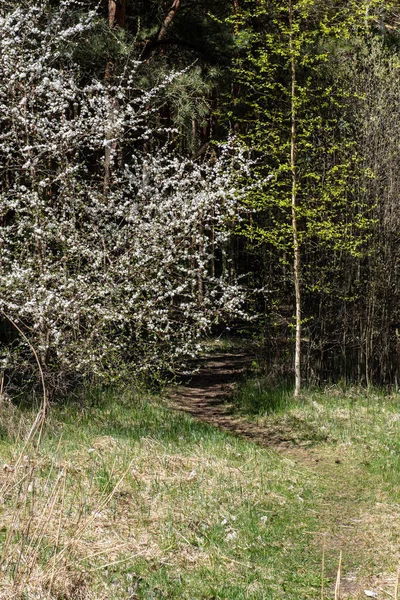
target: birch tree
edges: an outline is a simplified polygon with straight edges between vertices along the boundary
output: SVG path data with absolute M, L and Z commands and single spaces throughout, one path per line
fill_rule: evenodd
M 368 219 L 362 211 L 351 211 L 352 223 L 347 218 L 352 187 L 356 184 L 361 169 L 351 126 L 345 121 L 349 99 L 349 89 L 341 75 L 330 70 L 331 53 L 336 46 L 349 40 L 359 19 L 359 13 L 351 5 L 339 13 L 334 5 L 307 0 L 244 0 L 240 14 L 236 11 L 233 19 L 238 32 L 238 43 L 246 48 L 239 53 L 235 69 L 236 79 L 243 92 L 229 114 L 244 138 L 259 158 L 261 173 L 274 173 L 268 188 L 251 196 L 248 201 L 258 215 L 243 228 L 243 233 L 253 242 L 271 248 L 271 259 L 281 263 L 282 281 L 273 281 L 271 287 L 279 288 L 279 294 L 285 296 L 289 274 L 292 288 L 292 318 L 290 323 L 293 334 L 294 396 L 299 396 L 302 380 L 302 331 L 305 317 L 302 310 L 304 293 L 320 293 L 324 284 L 316 281 L 314 267 L 304 259 L 316 247 L 332 252 L 340 251 L 356 254 L 361 252 L 365 239 L 361 234 L 368 226 Z

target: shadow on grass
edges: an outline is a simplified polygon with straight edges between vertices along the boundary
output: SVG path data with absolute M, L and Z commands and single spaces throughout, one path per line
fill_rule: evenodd
M 293 387 L 289 381 L 284 381 L 279 384 L 271 385 L 267 378 L 259 377 L 253 377 L 246 380 L 237 389 L 232 398 L 232 414 L 238 414 L 251 422 L 256 421 L 259 427 L 265 431 L 265 435 L 278 445 L 295 446 L 300 445 L 310 447 L 314 445 L 328 441 L 328 435 L 318 424 L 308 418 L 306 397 L 294 400 L 293 393 Z M 261 421 L 257 420 L 261 416 Z
M 285 381 L 279 384 L 272 385 L 264 378 L 249 378 L 240 385 L 233 396 L 233 405 L 236 410 L 242 414 L 251 416 L 258 415 L 268 415 L 283 412 L 294 405 L 292 393 L 292 387 L 289 382 Z
M 111 436 L 136 442 L 143 438 L 150 438 L 163 444 L 192 445 L 198 444 L 200 440 L 206 440 L 215 441 L 216 437 L 226 435 L 209 425 L 197 421 L 187 415 L 171 410 L 161 396 L 152 396 L 148 392 L 133 390 L 126 390 L 122 392 L 117 389 L 87 391 L 82 402 L 54 408 L 54 419 L 69 429 L 68 436 L 74 436 L 78 438 L 88 438 L 100 436 Z

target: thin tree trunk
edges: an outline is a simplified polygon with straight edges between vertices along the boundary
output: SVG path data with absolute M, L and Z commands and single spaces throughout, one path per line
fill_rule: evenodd
M 298 397 L 301 387 L 301 300 L 300 277 L 300 249 L 298 232 L 297 213 L 297 185 L 296 152 L 297 118 L 296 91 L 296 69 L 293 38 L 293 6 L 291 0 L 289 2 L 289 17 L 290 35 L 289 39 L 291 63 L 291 148 L 290 161 L 292 180 L 292 197 L 291 195 L 292 217 L 293 247 L 294 254 L 293 265 L 295 296 L 295 356 L 294 367 L 295 377 L 295 382 L 294 397 Z
M 119 27 L 124 28 L 125 24 L 126 16 L 126 0 L 109 0 L 108 5 L 108 21 L 110 29 L 112 29 L 115 27 Z
M 153 55 L 158 44 L 162 43 L 165 38 L 170 27 L 175 18 L 176 15 L 181 5 L 181 0 L 173 0 L 171 7 L 164 19 L 156 36 L 151 40 L 147 43 L 142 53 L 141 58 L 143 61 L 147 61 L 151 59 Z
M 105 148 L 103 192 L 105 199 L 110 191 L 111 177 L 111 168 L 112 154 L 115 149 L 115 143 L 111 144 L 114 134 L 115 112 L 118 106 L 116 98 L 112 98 L 106 133 L 106 137 L 107 143 Z M 126 19 L 126 0 L 108 0 L 108 24 L 110 29 L 114 29 L 116 27 L 124 28 Z M 112 61 L 108 60 L 106 66 L 104 77 L 106 81 L 110 79 L 112 75 L 113 67 Z
M 239 33 L 239 17 L 238 19 L 239 13 L 239 0 L 234 0 L 233 4 L 234 6 L 234 10 L 235 20 L 234 29 L 235 35 L 238 35 Z
M 179 9 L 181 4 L 181 0 L 174 0 L 168 13 L 164 20 L 160 29 L 157 37 L 157 41 L 162 41 L 165 37 L 168 30 L 175 16 Z
M 198 270 L 198 298 L 199 304 L 203 304 L 204 300 L 204 269 L 201 263 L 204 252 L 203 235 L 204 235 L 203 216 L 204 215 L 200 214 L 199 219 L 199 243 L 198 247 L 200 260 L 200 264 Z
M 104 160 L 104 171 L 103 190 L 103 194 L 105 198 L 107 197 L 110 189 L 111 179 L 111 171 L 112 153 L 115 148 L 115 143 L 110 142 L 113 138 L 115 117 L 114 110 L 115 112 L 115 105 L 114 107 L 115 100 L 113 97 L 111 100 L 112 105 L 108 115 L 108 119 L 107 128 L 105 133 L 106 141 Z M 109 64 L 107 64 L 105 76 L 105 79 L 109 79 L 111 77 L 110 68 Z

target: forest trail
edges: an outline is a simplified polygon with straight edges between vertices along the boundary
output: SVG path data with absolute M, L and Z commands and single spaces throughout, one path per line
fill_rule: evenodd
M 372 591 L 376 598 L 392 598 L 397 576 L 386 566 L 400 559 L 398 544 L 400 537 L 400 506 L 394 503 L 381 488 L 379 479 L 371 475 L 360 465 L 347 461 L 337 448 L 317 443 L 299 443 L 295 431 L 286 426 L 263 426 L 234 413 L 231 399 L 235 384 L 245 375 L 255 357 L 246 353 L 238 352 L 206 356 L 197 372 L 187 377 L 168 396 L 169 405 L 174 409 L 188 413 L 198 420 L 249 440 L 292 461 L 295 468 L 305 470 L 318 480 L 321 494 L 316 504 L 319 527 L 314 543 L 322 545 L 323 538 L 327 552 L 342 552 L 344 561 L 341 580 L 340 600 L 354 600 L 368 597 L 364 591 Z M 326 575 L 335 581 L 336 573 L 331 572 Z
M 201 421 L 253 441 L 263 446 L 289 451 L 294 446 L 290 431 L 275 430 L 259 426 L 243 417 L 233 414 L 230 399 L 235 385 L 249 368 L 255 357 L 250 354 L 242 352 L 226 353 L 207 357 L 203 362 L 201 367 L 192 375 L 186 376 L 182 385 L 178 386 L 169 396 L 170 404 L 176 409 L 186 412 Z
M 232 414 L 232 406 L 229 401 L 235 384 L 244 374 L 251 364 L 253 357 L 245 353 L 228 353 L 206 358 L 201 367 L 192 375 L 186 377 L 182 385 L 176 388 L 169 398 L 172 406 L 177 409 L 186 412 L 201 421 L 229 432 L 252 440 L 264 446 L 272 445 L 277 448 L 288 444 L 288 440 L 250 422 L 246 419 Z

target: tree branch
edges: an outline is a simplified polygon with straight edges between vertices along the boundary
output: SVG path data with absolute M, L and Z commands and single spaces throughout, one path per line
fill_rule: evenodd
M 179 9 L 181 4 L 181 0 L 173 0 L 171 7 L 162 24 L 156 37 L 151 40 L 147 43 L 141 56 L 142 60 L 147 60 L 151 58 L 154 52 L 156 45 L 163 43 L 165 39 L 167 32 Z M 112 0 L 108 0 L 111 2 Z
M 172 5 L 160 29 L 157 37 L 157 41 L 159 42 L 164 39 L 169 28 L 179 9 L 181 4 L 181 0 L 173 0 Z

